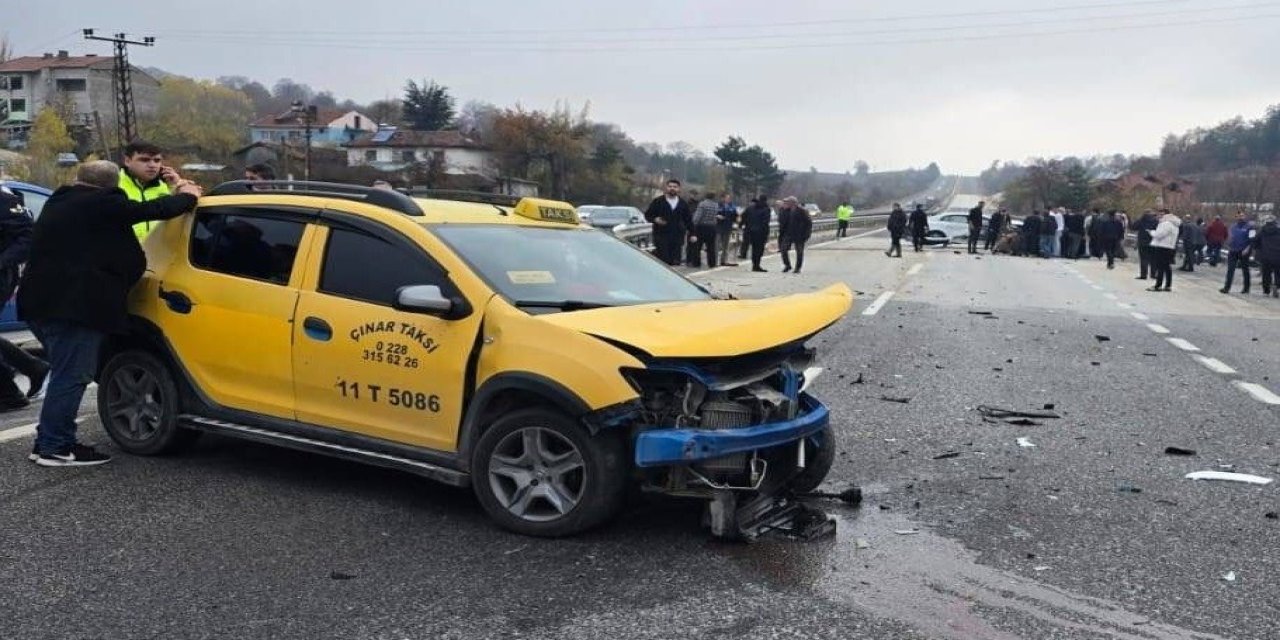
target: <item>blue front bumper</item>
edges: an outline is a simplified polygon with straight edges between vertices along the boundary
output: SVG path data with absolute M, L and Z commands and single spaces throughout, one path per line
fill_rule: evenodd
M 807 394 L 800 394 L 800 414 L 792 420 L 732 429 L 708 430 L 684 429 L 659 429 L 642 432 L 637 438 L 635 449 L 636 466 L 647 467 L 689 463 L 793 443 L 822 431 L 829 424 L 829 411 L 821 402 Z

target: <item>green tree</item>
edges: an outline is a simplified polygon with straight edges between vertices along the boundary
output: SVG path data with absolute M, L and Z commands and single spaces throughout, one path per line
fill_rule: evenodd
M 580 173 L 585 167 L 589 172 L 588 147 L 591 128 L 584 113 L 574 116 L 566 106 L 550 112 L 538 111 L 526 111 L 519 107 L 506 110 L 494 118 L 492 138 L 489 143 L 497 153 L 501 169 L 505 175 L 537 181 L 552 197 L 567 199 L 574 189 L 574 180 L 587 172 Z
M 1063 187 L 1062 205 L 1077 211 L 1083 211 L 1089 206 L 1091 198 L 1091 182 L 1088 171 L 1082 163 L 1072 163 L 1065 171 L 1063 175 L 1065 183 Z
M 207 160 L 225 160 L 236 149 L 244 144 L 247 136 L 246 124 L 251 120 L 254 108 L 249 98 L 241 92 L 212 82 L 173 76 L 162 81 L 155 115 L 139 123 L 142 136 L 174 154 L 191 155 Z
M 424 85 L 418 85 L 413 79 L 406 83 L 403 104 L 403 116 L 410 128 L 422 131 L 431 131 L 447 129 L 453 124 L 455 116 L 455 100 L 449 93 L 447 88 L 432 81 L 424 81 Z
M 54 109 L 47 108 L 40 111 L 33 123 L 27 147 L 28 160 L 24 171 L 18 173 L 21 177 L 38 184 L 54 187 L 71 182 L 75 168 L 64 168 L 57 165 L 57 154 L 74 151 L 75 142 L 68 132 L 66 124 Z
M 758 145 L 748 145 L 741 137 L 732 136 L 714 151 L 714 155 L 728 170 L 728 180 L 730 188 L 736 195 L 774 194 L 786 179 L 786 173 L 779 170 L 776 160 L 773 156 Z

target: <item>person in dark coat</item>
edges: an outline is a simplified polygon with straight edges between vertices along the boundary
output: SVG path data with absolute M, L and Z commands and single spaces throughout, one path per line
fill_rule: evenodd
M 1025 217 L 1022 226 L 1022 231 L 1026 256 L 1040 256 L 1040 230 L 1042 218 L 1039 210 L 1034 210 L 1031 214 Z
M 653 225 L 653 238 L 656 256 L 668 265 L 677 266 L 681 264 L 683 248 L 692 225 L 692 211 L 688 203 L 680 197 L 681 185 L 679 180 L 672 179 L 667 182 L 664 195 L 654 199 L 644 213 L 646 221 Z
M 1063 256 L 1072 260 L 1078 259 L 1081 255 L 1081 250 L 1085 235 L 1085 220 L 1083 214 L 1074 210 L 1067 213 L 1064 218 L 1065 240 L 1066 245 L 1063 249 Z
M 201 189 L 192 182 L 176 181 L 173 195 L 144 202 L 132 202 L 118 186 L 119 167 L 110 161 L 94 161 L 81 165 L 74 185 L 61 187 L 48 199 L 34 228 L 29 262 L 22 278 L 17 298 L 18 316 L 26 321 L 49 355 L 51 371 L 31 459 L 41 466 L 80 466 L 106 463 L 110 457 L 76 441 L 76 420 L 85 388 L 96 372 L 99 349 L 107 335 L 127 331 L 127 295 L 144 274 L 146 258 L 132 228 L 135 224 L 174 218 L 194 209 Z
M 1180 228 L 1180 234 L 1184 255 L 1184 261 L 1179 270 L 1186 272 L 1194 272 L 1194 267 L 1202 260 L 1202 252 L 1206 242 L 1204 223 L 1202 218 L 1193 221 L 1190 216 L 1187 216 Z
M 20 196 L 0 185 L 0 304 L 9 299 L 18 285 L 22 264 L 28 260 L 33 224 L 31 214 L 26 208 Z M 0 412 L 18 410 L 28 406 L 31 399 L 39 395 L 49 371 L 48 364 L 31 355 L 5 338 L 0 336 Z M 18 387 L 14 379 L 17 372 L 27 377 L 30 383 L 25 395 Z
M 968 222 L 968 254 L 974 254 L 978 253 L 978 244 L 982 232 L 983 224 L 983 210 L 985 206 L 985 201 L 980 201 L 976 206 L 970 209 L 967 216 Z
M 1001 234 L 1003 233 L 1007 218 L 1006 209 L 1000 208 L 991 216 L 988 227 L 984 244 L 984 249 L 989 251 L 992 250 L 998 241 Z
M 1280 299 L 1280 228 L 1277 224 L 1275 216 L 1269 215 L 1263 218 L 1261 226 L 1252 241 L 1252 250 L 1255 257 L 1260 262 L 1263 293 Z
M 744 245 L 749 245 L 753 272 L 763 272 L 768 271 L 760 266 L 769 234 L 772 213 L 768 205 L 768 197 L 763 195 L 756 198 L 748 208 L 742 213 L 743 241 Z
M 1147 280 L 1152 265 L 1151 234 L 1159 225 L 1159 219 L 1152 211 L 1147 210 L 1134 225 L 1137 235 L 1137 246 L 1139 254 L 1140 274 L 1136 279 Z
M 886 252 L 886 256 L 893 257 L 895 256 L 901 258 L 902 254 L 901 240 L 907 226 L 908 218 L 906 213 L 899 203 L 894 203 L 893 208 L 888 218 L 887 227 L 891 237 L 891 244 L 890 249 Z
M 1205 232 L 1209 265 L 1215 268 L 1222 260 L 1222 249 L 1228 239 L 1229 233 L 1228 227 L 1223 221 L 1221 215 L 1216 215 L 1213 220 L 1207 226 Z
M 811 236 L 812 228 L 812 219 L 808 211 L 802 207 L 795 197 L 787 197 L 784 201 L 784 208 L 779 213 L 779 250 L 784 266 L 783 273 L 792 271 L 792 265 L 789 256 L 790 249 L 794 248 L 796 252 L 796 259 L 793 273 L 800 274 L 803 266 L 805 245 Z
M 909 223 L 912 234 L 912 239 L 915 253 L 922 251 L 925 241 L 925 237 L 929 229 L 928 222 L 928 217 L 922 205 L 917 204 L 915 208 L 911 213 L 909 219 Z
M 1102 253 L 1106 257 L 1108 269 L 1113 269 L 1118 247 L 1124 235 L 1123 222 L 1118 218 L 1116 210 L 1111 210 L 1100 220 L 1094 220 L 1094 231 L 1095 241 Z

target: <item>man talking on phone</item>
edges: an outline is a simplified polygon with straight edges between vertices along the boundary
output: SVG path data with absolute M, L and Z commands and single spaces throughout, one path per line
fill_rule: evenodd
M 163 152 L 158 146 L 141 140 L 135 140 L 124 147 L 123 160 L 119 175 L 119 188 L 124 191 L 129 200 L 136 202 L 146 202 L 171 195 L 171 185 L 177 184 L 181 178 L 174 169 L 163 164 Z M 134 225 L 133 230 L 139 242 L 143 241 L 157 221 L 144 221 Z

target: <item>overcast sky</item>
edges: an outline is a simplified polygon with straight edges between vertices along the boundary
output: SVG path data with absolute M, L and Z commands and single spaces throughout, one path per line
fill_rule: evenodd
M 269 85 L 283 76 L 360 101 L 398 96 L 406 78 L 431 78 L 449 87 L 457 98 L 546 109 L 561 100 L 578 107 L 590 101 L 592 119 L 617 123 L 639 142 L 687 141 L 707 151 L 733 133 L 775 152 L 784 168 L 844 171 L 862 158 L 876 170 L 939 163 L 946 172 L 975 173 L 995 160 L 1047 155 L 1155 152 L 1163 135 L 1241 115 L 1252 119 L 1280 100 L 1280 64 L 1276 64 L 1276 37 L 1280 32 L 1280 1 L 1242 0 L 966 0 L 841 1 L 837 0 L 557 0 L 485 1 L 308 0 L 304 3 L 225 0 L 203 2 L 14 0 L 2 26 L 19 56 L 66 48 L 73 53 L 110 53 L 109 44 L 83 41 L 81 27 L 157 38 L 156 48 L 132 50 L 133 63 L 202 78 L 243 74 Z

